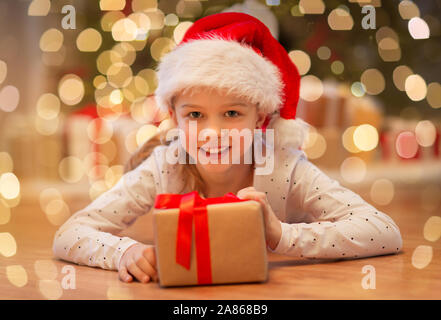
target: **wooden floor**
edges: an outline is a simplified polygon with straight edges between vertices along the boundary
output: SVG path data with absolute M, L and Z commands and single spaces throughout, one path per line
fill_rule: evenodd
M 17 246 L 16 254 L 9 257 L 0 256 L 0 299 L 197 299 L 389 299 L 441 299 L 441 239 L 432 242 L 425 239 L 423 233 L 425 223 L 430 216 L 440 215 L 440 206 L 430 212 L 421 207 L 421 197 L 419 189 L 414 187 L 401 191 L 397 190 L 396 196 L 390 205 L 378 208 L 389 214 L 398 224 L 402 232 L 404 245 L 401 254 L 344 261 L 318 261 L 300 260 L 269 253 L 269 279 L 267 283 L 257 284 L 241 284 L 171 288 L 162 288 L 156 283 L 143 284 L 138 282 L 124 283 L 119 280 L 117 272 L 73 264 L 55 259 L 51 251 L 53 235 L 57 227 L 50 224 L 38 203 L 38 195 L 24 197 L 18 206 L 12 209 L 10 222 L 0 225 L 0 233 L 9 232 L 15 239 Z M 146 216 L 141 218 L 123 234 L 145 242 L 151 241 L 151 233 L 147 232 L 150 217 Z M 433 247 L 433 257 L 429 264 L 421 269 L 415 267 L 412 262 L 413 251 L 420 245 Z M 363 266 L 371 265 L 375 271 L 375 289 L 363 289 L 362 280 L 367 274 L 362 272 Z M 63 289 L 62 282 L 67 273 L 64 266 L 74 266 L 76 289 Z M 21 284 L 16 282 L 6 275 L 8 266 L 22 266 L 25 277 Z M 85 206 L 88 200 L 83 197 L 77 198 L 73 196 L 67 199 L 72 213 Z M 370 198 L 361 194 L 366 200 Z

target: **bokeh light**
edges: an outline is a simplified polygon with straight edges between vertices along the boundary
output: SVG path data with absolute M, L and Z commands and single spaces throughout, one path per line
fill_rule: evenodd
M 331 50 L 326 46 L 322 46 L 317 49 L 317 56 L 322 60 L 328 60 L 330 58 L 331 54 Z
M 186 21 L 179 23 L 174 30 L 173 35 L 174 40 L 176 44 L 180 43 L 184 36 L 186 32 L 193 24 L 193 22 L 189 21 Z
M 359 82 L 354 82 L 351 86 L 351 93 L 356 97 L 361 97 L 365 95 L 366 91 L 366 89 L 363 83 Z
M 108 301 L 109 300 L 131 300 L 135 297 L 133 297 L 133 293 L 127 288 L 122 287 L 118 286 L 109 286 L 107 289 L 106 293 Z
M 357 128 L 357 126 L 351 126 L 347 128 L 346 128 L 342 136 L 342 143 L 345 149 L 350 152 L 353 153 L 357 153 L 361 151 L 355 144 L 354 141 L 354 133 Z
M 82 79 L 78 76 L 74 74 L 68 74 L 63 76 L 59 83 L 58 88 L 58 92 L 59 96 L 63 103 L 70 105 L 75 105 L 79 103 L 83 99 L 85 91 L 84 85 Z
M 138 30 L 136 23 L 132 20 L 128 18 L 124 18 L 115 22 L 112 26 L 112 36 L 115 41 L 132 41 L 136 39 L 138 34 L 137 30 Z
M 301 78 L 300 91 L 300 96 L 303 100 L 311 102 L 314 101 L 318 99 L 322 96 L 324 89 L 322 81 L 317 77 L 313 75 L 306 75 Z
M 156 39 L 155 39 L 152 44 L 150 48 L 151 55 L 154 60 L 159 61 L 160 61 L 162 57 L 173 49 L 176 45 L 174 41 L 168 38 L 164 37 L 160 37 Z
M 408 20 L 414 17 L 418 17 L 420 16 L 420 12 L 418 7 L 414 2 L 406 0 L 404 0 L 399 3 L 398 7 L 400 15 L 403 19 Z
M 399 44 L 399 38 L 397 33 L 391 28 L 387 26 L 383 26 L 378 29 L 375 36 L 378 46 L 378 52 L 382 60 L 386 62 L 397 61 L 401 59 L 401 50 Z
M 122 12 L 118 11 L 109 11 L 104 14 L 101 19 L 100 23 L 102 30 L 110 33 L 115 22 L 119 20 L 124 18 L 125 16 Z
M 168 14 L 167 15 L 164 22 L 166 26 L 176 26 L 179 22 L 179 18 L 176 14 L 172 13 Z
M 329 27 L 333 30 L 350 30 L 353 28 L 354 22 L 352 17 L 347 7 L 343 6 L 339 6 L 338 8 L 332 10 L 329 15 L 328 17 L 328 21 Z
M 15 86 L 9 85 L 4 87 L 0 90 L 0 110 L 6 112 L 13 112 L 17 107 L 19 103 L 20 99 L 20 95 L 19 91 Z
M 405 82 L 407 78 L 408 77 L 413 74 L 413 72 L 409 67 L 404 65 L 400 65 L 395 68 L 393 72 L 393 81 L 398 90 L 403 91 L 405 91 Z
M 413 39 L 426 39 L 430 37 L 430 30 L 426 22 L 422 19 L 418 17 L 414 17 L 409 20 L 408 24 L 408 28 L 409 32 Z
M 359 149 L 363 151 L 369 151 L 374 149 L 377 145 L 379 140 L 379 136 L 376 128 L 369 124 L 364 124 L 359 126 L 354 130 L 353 137 L 355 146 Z
M 83 163 L 79 158 L 73 156 L 69 156 L 62 159 L 59 164 L 59 172 L 60 178 L 66 182 L 71 183 L 75 183 L 79 181 L 83 177 L 85 170 Z
M 406 78 L 405 85 L 405 89 L 406 93 L 411 100 L 415 101 L 419 101 L 423 100 L 426 96 L 427 92 L 427 88 L 425 80 L 419 75 L 416 74 L 412 74 Z
M 137 131 L 136 138 L 137 143 L 139 146 L 143 144 L 152 137 L 158 132 L 158 128 L 154 125 L 148 124 L 143 126 Z
M 294 64 L 295 64 L 298 70 L 300 75 L 305 75 L 310 69 L 311 65 L 311 61 L 309 56 L 306 52 L 299 50 L 294 50 L 289 52 L 289 56 Z
M 370 194 L 372 201 L 379 205 L 388 205 L 393 199 L 395 194 L 395 190 L 393 182 L 387 179 L 379 179 L 373 182 L 370 190 Z
M 121 178 L 124 174 L 124 166 L 122 165 L 116 165 L 111 167 L 106 171 L 104 180 L 107 188 L 109 189 L 115 185 Z
M 139 11 L 151 11 L 155 9 L 157 9 L 158 5 L 157 0 L 133 0 L 131 4 L 132 9 L 134 12 Z
M 7 65 L 4 61 L 0 60 L 0 84 L 2 84 L 2 83 L 5 79 L 7 75 Z
M 136 51 L 133 45 L 127 42 L 123 42 L 116 44 L 112 49 L 113 52 L 117 54 L 118 55 L 110 55 L 110 57 L 113 63 L 116 63 L 121 62 L 129 66 L 133 64 L 136 58 Z
M 126 0 L 100 0 L 99 4 L 102 11 L 108 11 L 113 10 L 111 11 L 119 10 L 123 10 L 126 4 Z
M 56 118 L 59 115 L 60 111 L 60 102 L 59 98 L 55 95 L 51 93 L 44 93 L 46 94 L 41 95 L 37 102 L 37 108 L 36 106 L 38 116 L 44 119 L 49 120 Z
M 325 3 L 321 0 L 300 0 L 299 5 L 298 3 L 298 8 L 301 14 L 323 14 L 325 10 Z
M 63 290 L 59 281 L 55 280 L 49 280 L 43 279 L 45 280 L 38 280 L 38 288 L 40 292 L 46 299 L 51 300 L 55 300 L 59 299 L 62 295 L 63 294 Z
M 11 216 L 11 212 L 10 208 L 4 200 L 0 198 L 0 225 L 4 225 L 8 223 L 9 223 Z
M 415 129 L 416 137 L 418 144 L 424 147 L 429 147 L 433 145 L 435 141 L 436 137 L 436 129 L 433 123 L 429 120 L 422 120 L 424 121 L 419 121 Z
M 202 13 L 202 5 L 199 0 L 185 1 L 187 0 L 179 0 L 176 6 L 176 13 L 180 18 L 184 18 L 193 19 L 201 15 Z
M 80 51 L 87 52 L 93 52 L 97 51 L 100 47 L 102 43 L 102 37 L 100 33 L 95 29 L 91 28 L 88 28 L 84 30 L 78 35 L 76 42 L 77 47 Z
M 4 197 L 6 199 L 12 199 L 17 198 L 20 193 L 20 183 L 18 179 L 15 175 L 14 173 L 8 172 L 7 173 L 3 173 L 0 177 L 0 195 Z
M 58 189 L 54 188 L 46 188 L 40 192 L 39 199 L 40 206 L 42 210 L 42 211 L 46 211 L 46 208 L 49 203 L 53 200 L 55 200 L 62 199 L 62 195 L 60 191 Z
M 87 129 L 87 133 L 89 138 L 91 142 L 99 144 L 103 144 L 109 141 L 113 135 L 113 127 L 111 122 L 104 119 L 98 118 L 99 119 L 94 119 L 89 122 Z
M 13 162 L 12 158 L 8 152 L 0 152 L 0 175 L 7 172 L 12 172 L 13 170 Z
M 331 70 L 334 74 L 339 75 L 343 73 L 344 71 L 344 63 L 342 61 L 336 60 L 338 61 L 333 61 L 331 65 Z
M 364 86 L 365 89 L 367 93 L 372 95 L 376 95 L 382 92 L 385 88 L 385 80 L 383 74 L 377 69 L 367 69 L 362 73 L 361 78 L 361 82 Z
M 36 260 L 34 263 L 34 269 L 35 273 L 39 279 L 54 280 L 56 279 L 58 275 L 58 271 L 56 266 L 54 262 L 50 260 Z
M 28 8 L 28 15 L 31 16 L 47 16 L 49 12 L 51 7 L 51 3 L 50 0 L 32 0 Z
M 131 68 L 127 64 L 120 62 L 118 62 L 111 65 L 110 66 L 107 70 L 107 77 L 109 84 L 117 88 L 121 88 L 127 86 L 130 82 L 133 75 Z
M 10 257 L 15 255 L 16 254 L 17 246 L 15 239 L 9 232 L 0 232 L 0 254 L 4 256 L 5 257 Z
M 304 150 L 307 155 L 308 159 L 317 159 L 321 157 L 325 153 L 327 146 L 327 144 L 325 138 L 321 134 L 316 131 L 310 131 L 309 133 L 307 142 L 305 144 Z
M 128 18 L 134 22 L 136 22 L 135 23 L 137 27 L 137 31 L 136 40 L 143 40 L 147 39 L 148 34 L 151 28 L 151 22 L 149 16 L 142 12 L 137 12 L 130 14 Z
M 426 96 L 427 101 L 432 108 L 436 109 L 441 108 L 441 84 L 436 82 L 435 82 L 428 84 L 427 93 L 427 98 Z
M 40 117 L 36 117 L 34 120 L 35 128 L 36 130 L 39 134 L 47 136 L 52 135 L 56 133 L 59 127 L 60 121 L 61 120 L 57 117 L 50 119 L 45 119 Z
M 344 180 L 350 183 L 358 183 L 364 180 L 367 170 L 366 163 L 362 159 L 358 157 L 353 156 L 345 159 L 342 163 L 340 167 L 340 174 Z
M 418 150 L 418 144 L 415 136 L 413 132 L 408 131 L 404 131 L 399 134 L 396 140 L 396 142 L 395 147 L 398 155 L 403 158 L 411 158 L 415 156 Z
M 53 199 L 55 200 L 51 200 L 46 206 L 45 209 L 45 213 L 47 218 L 52 225 L 59 226 L 63 224 L 70 216 L 70 211 L 68 205 L 61 199 Z
M 432 259 L 433 255 L 433 248 L 430 246 L 424 245 L 420 245 L 414 249 L 412 256 L 412 264 L 415 268 L 420 269 L 427 267 L 430 263 Z
M 431 216 L 426 222 L 424 226 L 424 232 L 423 230 L 424 237 L 427 241 L 431 241 L 434 242 L 439 240 L 441 236 L 441 217 L 439 216 Z
M 101 194 L 108 190 L 108 186 L 106 185 L 106 181 L 102 180 L 98 180 L 98 181 L 92 183 L 92 184 L 89 190 L 89 196 L 92 201 L 99 197 Z
M 24 267 L 20 265 L 10 265 L 6 266 L 6 276 L 10 283 L 15 286 L 20 288 L 25 286 L 28 282 L 28 276 L 26 271 Z
M 40 49 L 44 52 L 55 52 L 59 50 L 63 44 L 64 38 L 63 33 L 57 29 L 53 28 L 52 28 L 43 33 L 43 34 L 40 39 Z

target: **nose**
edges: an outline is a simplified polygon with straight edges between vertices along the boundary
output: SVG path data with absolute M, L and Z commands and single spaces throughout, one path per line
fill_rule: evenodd
M 209 141 L 213 142 L 217 140 L 218 141 L 218 145 L 223 145 L 224 139 L 226 140 L 228 136 L 228 133 L 226 129 L 219 121 L 211 121 L 211 122 L 199 132 L 201 141 Z

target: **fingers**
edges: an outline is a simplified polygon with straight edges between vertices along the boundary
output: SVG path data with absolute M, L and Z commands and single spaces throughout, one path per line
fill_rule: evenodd
M 239 194 L 239 192 L 237 196 L 242 199 L 246 199 L 255 200 L 263 203 L 264 205 L 266 202 L 266 194 L 262 193 L 264 192 L 254 191 L 244 191 Z
M 143 255 L 154 269 L 156 270 L 156 256 L 155 251 L 153 247 L 150 247 L 143 250 Z
M 150 276 L 143 271 L 136 263 L 132 258 L 128 263 L 128 271 L 137 279 L 141 282 L 145 283 L 149 281 L 150 281 Z
M 249 187 L 242 189 L 237 192 L 237 197 L 241 198 L 242 199 L 248 199 L 247 195 L 248 195 L 253 192 L 255 192 L 257 191 L 253 188 L 255 187 Z
M 126 267 L 123 267 L 119 269 L 119 276 L 120 280 L 125 282 L 129 282 L 133 280 L 133 278 L 127 271 Z
M 157 281 L 157 275 L 156 271 L 148 261 L 146 258 L 142 257 L 136 261 L 136 265 L 145 273 L 152 279 L 155 281 Z

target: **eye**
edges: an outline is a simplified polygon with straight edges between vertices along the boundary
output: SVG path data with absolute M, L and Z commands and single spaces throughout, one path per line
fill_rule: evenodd
M 188 115 L 189 116 L 191 117 L 189 118 L 200 118 L 198 117 L 202 114 L 200 112 L 196 111 L 191 111 L 193 112 L 189 112 Z M 193 116 L 194 115 L 196 116 Z
M 229 117 L 234 117 L 239 116 L 239 113 L 237 111 L 233 110 L 230 110 L 225 113 L 228 114 Z

